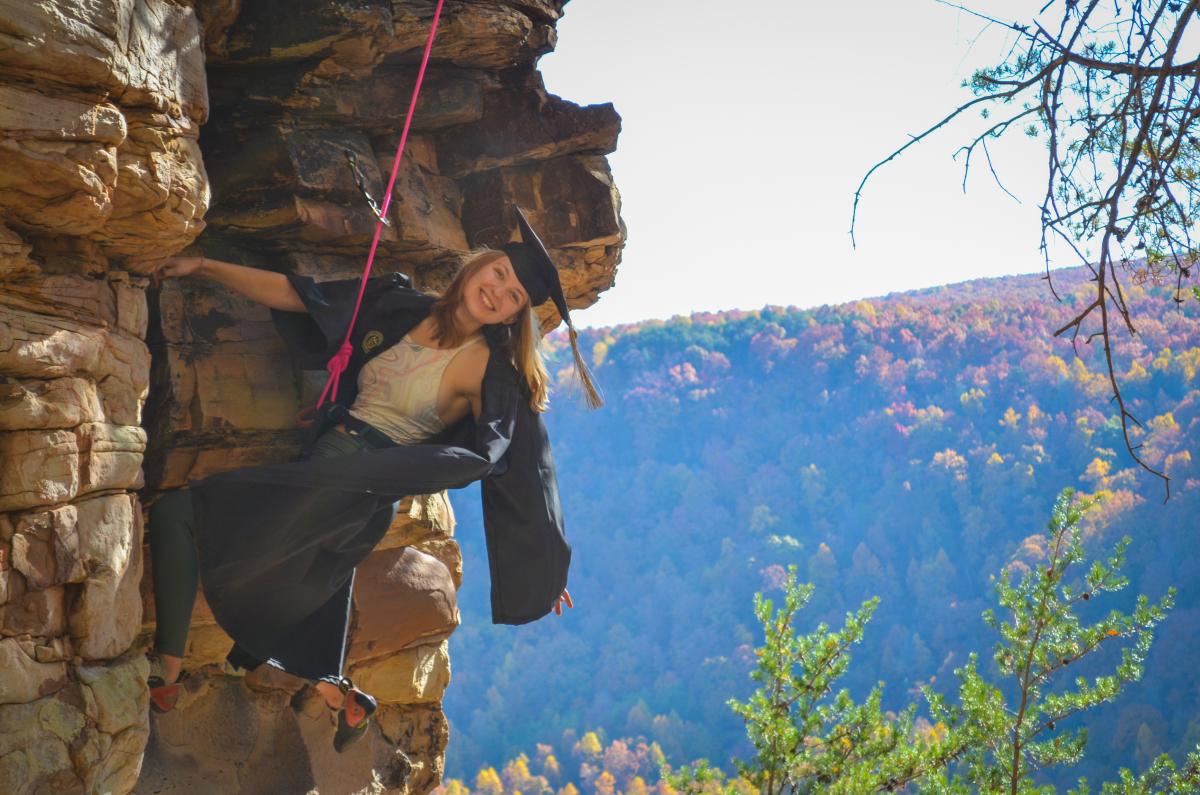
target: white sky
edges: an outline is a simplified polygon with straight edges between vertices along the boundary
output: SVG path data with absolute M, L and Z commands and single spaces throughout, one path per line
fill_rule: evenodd
M 982 21 L 933 0 L 820 2 L 797 0 L 571 0 L 560 23 L 557 51 L 540 61 L 548 90 L 579 104 L 612 101 L 624 120 L 617 150 L 610 158 L 629 235 L 616 283 L 595 306 L 572 315 L 580 326 L 602 326 L 704 310 L 755 309 L 770 303 L 808 307 L 992 275 L 1040 271 L 1038 208 L 1045 178 L 1043 141 L 1011 133 L 1009 144 L 992 147 L 993 159 L 1006 187 L 1023 200 L 1020 205 L 997 189 L 981 156 L 974 161 L 965 196 L 961 189 L 962 170 L 952 153 L 982 124 L 977 115 L 913 148 L 875 174 L 859 207 L 858 250 L 852 249 L 848 233 L 854 188 L 870 166 L 971 96 L 960 82 L 976 68 L 999 63 L 1011 42 L 1006 31 Z M 1045 0 L 977 0 L 971 7 L 1003 19 L 1029 19 Z

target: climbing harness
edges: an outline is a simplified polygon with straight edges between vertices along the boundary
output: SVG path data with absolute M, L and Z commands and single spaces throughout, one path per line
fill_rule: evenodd
M 315 407 L 301 412 L 300 421 L 301 425 L 311 425 L 314 415 L 327 400 L 335 401 L 341 376 L 347 367 L 352 354 L 351 336 L 362 302 L 367 282 L 370 275 L 383 228 L 390 225 L 387 216 L 403 153 L 443 7 L 444 0 L 438 0 L 397 149 L 387 187 L 381 202 L 377 205 L 367 189 L 365 179 L 358 167 L 354 153 L 349 150 L 345 152 L 357 185 L 369 204 L 376 219 L 376 224 L 360 285 L 355 307 L 343 341 L 337 352 L 326 365 L 329 377 Z

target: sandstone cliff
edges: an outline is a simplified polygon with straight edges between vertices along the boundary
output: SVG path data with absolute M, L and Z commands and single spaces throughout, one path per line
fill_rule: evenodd
M 150 571 L 143 561 L 143 505 L 192 478 L 233 466 L 287 459 L 297 446 L 293 415 L 318 384 L 294 371 L 263 309 L 203 283 L 173 282 L 150 292 L 145 274 L 165 256 L 182 251 L 327 278 L 359 272 L 374 225 L 342 153 L 353 151 L 375 196 L 382 191 L 434 6 L 432 0 L 96 0 L 0 1 L 0 792 L 425 792 L 438 782 L 449 730 L 439 704 L 450 677 L 446 640 L 459 620 L 453 594 L 463 575 L 449 503 L 442 494 L 408 501 L 386 540 L 359 571 L 349 673 L 386 702 L 368 739 L 339 758 L 329 746 L 332 729 L 323 706 L 289 677 L 262 671 L 240 679 L 216 670 L 228 644 L 201 600 L 195 611 L 187 666 L 197 672 L 173 714 L 147 716 L 145 651 L 153 624 Z M 586 306 L 611 284 L 624 238 L 618 198 L 604 155 L 613 150 L 620 122 L 611 106 L 580 107 L 545 93 L 535 61 L 554 46 L 559 0 L 449 0 L 442 22 L 376 267 L 407 272 L 424 288 L 436 290 L 452 275 L 455 255 L 474 245 L 506 241 L 513 231 L 496 223 L 506 202 L 527 208 L 560 266 L 572 306 Z

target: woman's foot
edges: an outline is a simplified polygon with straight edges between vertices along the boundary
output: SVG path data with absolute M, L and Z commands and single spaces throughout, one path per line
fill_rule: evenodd
M 341 707 L 345 697 L 342 691 L 337 684 L 323 680 L 314 683 L 315 688 L 322 696 L 328 708 L 332 711 L 337 712 Z
M 149 655 L 152 669 L 151 675 L 158 675 L 166 684 L 174 683 L 181 679 L 183 661 L 181 657 L 155 652 Z

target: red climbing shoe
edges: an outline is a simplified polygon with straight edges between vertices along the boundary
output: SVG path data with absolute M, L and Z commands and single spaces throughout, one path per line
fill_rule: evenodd
M 149 692 L 151 708 L 158 713 L 165 713 L 173 709 L 182 690 L 182 684 L 188 677 L 188 672 L 181 670 L 175 682 L 169 684 L 165 682 L 161 660 L 156 656 L 150 656 L 151 670 L 147 681 Z
M 153 710 L 158 713 L 165 713 L 173 709 L 178 699 L 181 688 L 181 681 L 166 685 L 160 677 L 151 677 L 148 681 L 149 686 L 150 704 Z
M 365 735 L 372 714 L 377 710 L 378 706 L 375 698 L 357 689 L 349 679 L 343 678 L 339 684 L 344 696 L 342 707 L 338 712 L 338 722 L 333 744 L 335 751 L 341 753 L 347 747 Z
M 187 671 L 179 671 L 179 678 L 168 685 L 163 680 L 161 676 L 151 676 L 145 683 L 150 686 L 150 708 L 156 712 L 169 712 L 175 709 L 175 704 L 179 699 L 179 695 L 184 687 L 184 682 L 187 678 Z

